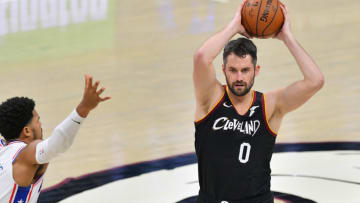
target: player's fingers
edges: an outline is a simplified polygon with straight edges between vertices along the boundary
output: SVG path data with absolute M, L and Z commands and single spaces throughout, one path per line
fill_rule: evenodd
M 242 33 L 240 34 L 250 39 L 251 38 L 253 38 L 245 31 Z
M 238 14 L 239 12 L 239 14 L 241 18 L 241 13 L 243 8 L 246 1 L 247 0 L 243 0 L 240 4 L 238 8 L 237 9 Z
M 246 0 L 243 0 L 240 4 L 239 8 L 242 9 L 243 5 L 245 4 Z
M 282 4 L 284 8 L 286 11 L 287 13 L 288 11 L 288 7 L 284 4 Z
M 285 19 L 288 19 L 287 11 L 286 11 L 284 6 L 282 5 L 280 5 L 280 7 L 284 16 Z
M 285 5 L 283 4 L 280 5 L 280 6 L 285 16 L 286 15 L 288 14 L 288 11 Z

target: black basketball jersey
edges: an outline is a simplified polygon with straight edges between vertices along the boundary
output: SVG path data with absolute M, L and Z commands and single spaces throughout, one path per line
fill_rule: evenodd
M 198 162 L 198 170 L 200 189 L 200 193 L 204 194 L 216 200 L 246 200 L 270 193 L 270 184 L 271 174 L 270 163 L 275 142 L 276 135 L 267 124 L 265 109 L 266 108 L 264 95 L 260 92 L 252 91 L 253 102 L 245 115 L 240 115 L 233 106 L 228 94 L 227 88 L 225 88 L 225 93 L 214 108 L 202 119 L 195 122 L 195 145 Z

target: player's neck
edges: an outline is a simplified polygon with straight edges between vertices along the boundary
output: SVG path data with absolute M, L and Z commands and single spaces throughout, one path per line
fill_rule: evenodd
M 242 96 L 238 96 L 234 94 L 230 91 L 229 90 L 228 88 L 227 91 L 227 92 L 234 106 L 235 105 L 240 105 L 247 104 L 251 102 L 253 94 L 253 90 L 252 89 L 246 94 Z
M 15 139 L 13 140 L 7 140 L 5 141 L 7 146 L 8 145 L 11 143 L 20 142 L 22 142 L 27 144 L 29 144 L 24 141 L 25 140 L 19 139 Z

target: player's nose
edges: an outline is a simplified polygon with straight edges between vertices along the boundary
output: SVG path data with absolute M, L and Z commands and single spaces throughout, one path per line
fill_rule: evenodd
M 243 81 L 244 79 L 244 75 L 240 72 L 242 71 L 238 71 L 236 75 L 236 80 L 239 81 Z

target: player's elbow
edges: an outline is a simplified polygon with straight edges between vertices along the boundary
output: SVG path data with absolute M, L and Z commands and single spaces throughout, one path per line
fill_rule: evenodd
M 199 50 L 195 52 L 193 59 L 194 63 L 196 63 L 204 60 L 204 53 L 200 50 Z
M 320 74 L 319 75 L 316 82 L 316 86 L 319 91 L 324 85 L 325 83 L 325 78 L 323 74 L 322 73 Z
M 201 65 L 207 64 L 212 62 L 208 60 L 205 53 L 200 48 L 199 50 L 195 52 L 193 59 L 195 67 L 199 67 Z
M 311 89 L 315 90 L 313 91 L 318 91 L 323 87 L 325 83 L 325 79 L 323 74 L 320 73 L 319 75 L 310 82 Z

